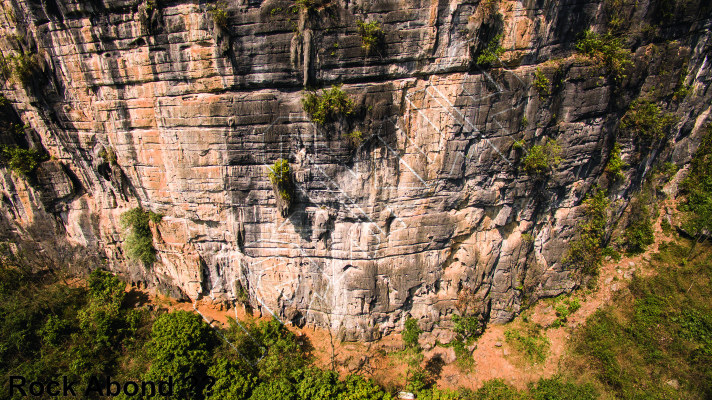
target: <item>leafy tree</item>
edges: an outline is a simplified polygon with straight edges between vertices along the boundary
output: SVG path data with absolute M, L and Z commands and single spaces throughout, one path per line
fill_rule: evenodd
M 620 144 L 616 142 L 611 150 L 609 154 L 609 159 L 605 169 L 606 172 L 609 173 L 618 179 L 622 179 L 624 177 L 623 170 L 628 167 L 628 164 L 624 163 L 621 157 L 621 148 Z
M 339 394 L 338 399 L 341 400 L 391 400 L 392 398 L 390 394 L 384 392 L 373 380 L 367 379 L 357 375 L 350 375 L 343 381 L 344 388 L 343 392 Z
M 413 348 L 418 347 L 418 337 L 423 331 L 419 328 L 417 324 L 417 320 L 413 318 L 408 318 L 405 322 L 405 329 L 402 331 L 401 336 L 407 347 Z
M 151 366 L 145 377 L 145 380 L 160 381 L 168 381 L 169 377 L 172 377 L 177 398 L 187 398 L 191 396 L 190 389 L 190 382 L 185 380 L 191 376 L 196 377 L 200 383 L 206 374 L 208 364 L 211 360 L 211 351 L 214 345 L 215 338 L 211 329 L 202 319 L 199 315 L 185 311 L 176 311 L 160 316 L 153 325 L 151 339 L 147 347 L 147 351 L 152 360 Z
M 542 99 L 550 95 L 551 94 L 550 87 L 550 81 L 537 66 L 535 73 L 534 87 L 537 91 L 539 95 Z
M 293 372 L 306 367 L 311 361 L 311 356 L 302 349 L 298 342 L 296 335 L 290 331 L 276 319 L 267 321 L 261 320 L 257 325 L 250 323 L 247 328 L 251 335 L 259 343 L 265 346 L 267 353 L 258 364 L 259 372 L 259 377 L 264 380 L 284 376 L 289 377 Z M 255 360 L 259 358 L 262 353 L 256 350 L 252 340 L 242 342 L 247 346 L 252 347 L 251 353 Z
M 206 396 L 218 399 L 243 400 L 249 399 L 252 392 L 257 386 L 257 378 L 250 373 L 241 369 L 238 363 L 224 358 L 220 358 L 207 370 L 207 375 L 217 379 L 208 394 L 207 387 L 204 392 Z
M 4 163 L 11 169 L 23 175 L 28 175 L 35 172 L 40 163 L 47 160 L 46 155 L 35 150 L 31 149 L 23 149 L 16 146 L 0 145 L 0 162 Z
M 300 400 L 293 384 L 285 377 L 275 377 L 272 379 L 264 381 L 254 390 L 250 400 Z
M 328 400 L 337 398 L 343 389 L 343 385 L 339 381 L 337 372 L 331 371 L 326 371 L 315 368 L 310 368 L 304 371 L 300 370 L 294 373 L 294 377 L 297 382 L 296 387 L 297 393 L 299 398 L 305 400 Z

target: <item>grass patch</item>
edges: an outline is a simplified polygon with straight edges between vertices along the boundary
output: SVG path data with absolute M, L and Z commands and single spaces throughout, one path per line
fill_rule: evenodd
M 542 328 L 537 324 L 526 324 L 522 329 L 510 328 L 506 330 L 504 334 L 507 342 L 510 346 L 522 355 L 525 360 L 531 363 L 543 363 L 548 356 L 550 344 L 548 338 L 542 334 Z
M 706 399 L 712 391 L 712 309 L 708 300 L 712 292 L 712 258 L 709 246 L 705 248 L 702 255 L 687 263 L 682 262 L 692 243 L 686 242 L 661 244 L 661 251 L 653 256 L 651 264 L 656 275 L 642 278 L 636 275 L 631 283 L 629 293 L 623 293 L 610 305 L 596 312 L 574 338 L 574 352 L 586 360 L 586 370 L 592 369 L 611 394 L 623 399 L 658 399 L 671 398 Z M 672 388 L 676 383 L 680 389 Z
M 355 106 L 353 100 L 341 89 L 341 85 L 337 85 L 328 90 L 322 90 L 321 95 L 313 91 L 304 91 L 301 101 L 304 110 L 313 122 L 323 125 L 329 122 L 332 122 L 343 116 L 347 116 L 353 114 Z

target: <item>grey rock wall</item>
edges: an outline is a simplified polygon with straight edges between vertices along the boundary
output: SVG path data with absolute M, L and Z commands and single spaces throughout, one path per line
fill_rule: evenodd
M 217 26 L 203 2 L 73 1 L 5 1 L 0 48 L 5 56 L 21 50 L 41 56 L 42 71 L 28 87 L 11 79 L 4 82 L 3 93 L 55 160 L 43 164 L 34 183 L 2 167 L 0 224 L 21 237 L 26 226 L 49 225 L 52 233 L 101 253 L 108 265 L 131 282 L 190 299 L 209 296 L 217 301 L 233 301 L 238 285 L 248 290 L 252 307 L 290 321 L 330 326 L 346 340 L 371 340 L 401 327 L 406 315 L 418 318 L 420 327 L 446 338 L 452 313 L 476 312 L 483 321 L 503 322 L 513 318 L 527 300 L 566 293 L 582 282 L 580 276 L 562 261 L 582 214 L 581 199 L 597 184 L 624 204 L 655 162 L 671 160 L 683 167 L 695 149 L 709 113 L 710 11 L 697 3 L 660 21 L 657 3 L 642 2 L 629 12 L 632 65 L 621 82 L 614 81 L 601 62 L 575 55 L 575 38 L 587 27 L 603 32 L 608 13 L 602 3 L 563 1 L 339 1 L 313 11 L 293 11 L 291 1 L 238 1 L 227 4 L 228 26 Z M 678 116 L 668 141 L 644 152 L 632 137 L 616 136 L 616 126 L 632 99 L 652 94 L 663 98 L 666 110 Z M 152 226 L 159 260 L 151 269 L 125 258 L 120 214 L 138 205 L 165 215 L 162 224 Z M 327 87 L 339 83 L 356 101 L 354 116 L 321 127 L 310 122 L 299 104 L 304 85 Z M 537 145 L 547 137 L 559 141 L 562 162 L 545 178 L 524 174 L 515 140 Z M 296 187 L 289 215 L 282 217 L 267 173 L 269 164 L 288 158 Z M 385 32 L 383 45 L 366 55 L 355 21 L 380 21 Z M 603 172 L 614 141 L 622 143 L 624 159 L 630 164 L 623 182 L 613 183 Z M 503 38 L 503 66 L 477 66 L 476 59 L 488 41 L 499 33 Z M 532 86 L 537 67 L 553 82 L 551 96 L 541 98 Z M 683 79 L 693 90 L 684 100 L 670 100 L 684 66 Z M 364 141 L 356 147 L 344 136 L 357 129 L 363 132 Z M 99 156 L 115 150 L 116 164 Z

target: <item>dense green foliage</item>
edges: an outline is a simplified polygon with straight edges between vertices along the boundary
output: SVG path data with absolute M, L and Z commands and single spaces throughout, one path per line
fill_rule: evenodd
M 667 130 L 674 122 L 674 117 L 670 114 L 664 113 L 658 105 L 654 103 L 644 101 L 636 100 L 630 106 L 620 123 L 620 127 L 623 131 L 631 133 L 640 139 L 647 142 L 664 139 L 668 133 Z
M 484 65 L 488 64 L 492 64 L 498 61 L 500 57 L 504 54 L 505 50 L 500 44 L 503 35 L 497 35 L 488 42 L 486 46 L 481 52 L 477 59 L 477 64 Z
M 0 163 L 7 165 L 11 169 L 21 174 L 26 175 L 34 173 L 40 163 L 48 159 L 45 154 L 32 149 L 23 149 L 16 146 L 0 145 Z
M 154 323 L 151 335 L 152 339 L 147 348 L 147 353 L 151 360 L 151 366 L 144 378 L 155 382 L 167 381 L 171 376 L 175 383 L 175 393 L 180 398 L 187 398 L 192 391 L 188 377 L 192 376 L 202 383 L 207 371 L 212 355 L 211 351 L 215 343 L 216 339 L 210 327 L 204 323 L 201 316 L 185 311 L 176 311 L 159 316 Z M 198 393 L 202 392 L 202 388 L 198 386 Z
M 580 385 L 566 380 L 560 376 L 555 376 L 548 379 L 541 379 L 535 384 L 530 385 L 529 391 L 519 390 L 509 385 L 500 379 L 496 379 L 485 382 L 482 387 L 475 391 L 469 390 L 461 390 L 458 398 L 464 400 L 594 400 L 600 398 L 597 390 L 590 384 L 586 384 Z
M 405 322 L 405 326 L 403 331 L 401 333 L 402 338 L 405 343 L 407 347 L 418 347 L 418 337 L 423 331 L 419 328 L 417 324 L 417 320 L 413 318 L 408 318 Z
M 122 214 L 121 219 L 122 226 L 126 229 L 130 229 L 130 233 L 125 242 L 125 246 L 129 257 L 139 260 L 148 266 L 152 264 L 157 260 L 156 255 L 156 250 L 153 244 L 153 235 L 150 228 L 149 221 L 157 224 L 161 222 L 163 215 L 144 210 L 140 206 Z
M 368 53 L 375 49 L 383 43 L 384 33 L 378 21 L 373 21 L 366 23 L 360 20 L 357 23 L 358 29 L 362 39 L 362 48 Z
M 598 60 L 604 64 L 610 74 L 616 79 L 624 78 L 623 72 L 627 66 L 631 64 L 629 51 L 623 48 L 619 39 L 610 34 L 603 35 L 599 35 L 590 30 L 586 30 L 576 44 L 576 49 L 585 56 Z
M 712 258 L 708 250 L 703 257 L 698 257 L 691 262 L 683 262 L 690 246 L 672 242 L 661 244 L 659 253 L 653 256 L 651 264 L 655 273 L 647 277 L 634 277 L 628 293 L 622 293 L 614 303 L 596 312 L 576 336 L 576 352 L 587 359 L 585 369 L 595 371 L 597 379 L 605 384 L 609 391 L 620 399 L 665 399 L 669 398 L 706 399 L 712 394 L 712 309 L 708 300 L 712 293 Z M 680 385 L 680 389 L 674 389 L 671 380 Z
M 548 140 L 542 145 L 533 145 L 528 151 L 528 153 L 522 162 L 524 169 L 528 174 L 539 175 L 545 174 L 560 163 L 561 159 L 559 156 L 561 152 L 561 148 L 555 140 Z
M 584 221 L 578 226 L 579 237 L 569 245 L 568 252 L 563 261 L 569 263 L 578 268 L 580 272 L 586 275 L 597 275 L 599 267 L 603 258 L 602 245 L 602 241 L 605 236 L 605 232 L 607 221 L 607 213 L 610 202 L 605 190 L 596 190 L 593 195 L 586 198 L 583 203 L 585 212 Z
M 128 309 L 122 306 L 125 284 L 109 273 L 97 269 L 87 278 L 87 286 L 68 285 L 64 281 L 65 274 L 60 270 L 52 271 L 32 271 L 35 264 L 20 254 L 13 254 L 7 245 L 1 245 L 0 250 L 0 376 L 19 375 L 31 380 L 45 377 L 66 375 L 68 379 L 86 381 L 90 375 L 110 375 L 123 379 L 129 377 L 129 369 L 121 369 L 127 354 L 133 352 L 134 364 L 141 365 L 140 351 L 135 350 L 146 341 L 150 319 L 149 315 L 144 311 Z M 7 378 L 0 387 L 0 397 L 6 399 L 23 397 L 10 395 Z
M 550 81 L 537 66 L 535 73 L 535 79 L 533 84 L 540 97 L 541 98 L 545 98 L 551 94 L 550 87 Z
M 322 90 L 321 96 L 314 91 L 305 91 L 301 100 L 304 111 L 309 115 L 311 121 L 322 125 L 336 120 L 342 116 L 347 116 L 353 114 L 354 110 L 354 103 L 345 92 L 341 89 L 341 85 L 337 85 L 327 90 Z
M 689 232 L 697 237 L 696 243 L 701 240 L 707 240 L 707 236 L 703 235 L 706 231 L 709 236 L 712 227 L 712 123 L 706 127 L 706 132 L 692 160 L 689 174 L 683 182 L 681 186 L 683 194 L 685 198 L 680 207 L 684 214 L 684 220 L 683 227 Z
M 624 177 L 623 170 L 629 166 L 625 163 L 624 163 L 621 157 L 621 149 L 620 144 L 616 142 L 610 152 L 608 162 L 606 166 L 605 171 L 610 174 L 614 177 L 618 179 L 622 179 Z
M 453 314 L 451 318 L 454 327 L 453 329 L 456 334 L 460 335 L 463 340 L 466 340 L 470 338 L 475 336 L 481 332 L 482 327 L 477 316 L 469 316 L 463 317 L 457 314 Z

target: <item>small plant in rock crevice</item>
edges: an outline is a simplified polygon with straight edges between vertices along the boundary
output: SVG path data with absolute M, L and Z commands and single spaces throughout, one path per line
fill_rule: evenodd
M 219 2 L 214 5 L 209 5 L 207 9 L 211 16 L 215 25 L 222 29 L 227 29 L 228 25 L 228 15 L 225 10 L 226 4 L 225 2 Z
M 499 61 L 500 57 L 504 54 L 505 50 L 500 44 L 503 35 L 497 35 L 488 42 L 486 46 L 481 52 L 477 59 L 477 64 L 483 65 L 492 64 Z
M 32 174 L 36 170 L 40 163 L 47 160 L 49 158 L 45 154 L 32 149 L 23 149 L 17 146 L 5 145 L 0 145 L 0 163 L 6 165 L 11 169 L 22 175 L 27 175 Z
M 272 184 L 274 185 L 280 196 L 287 204 L 290 204 L 292 199 L 292 183 L 290 167 L 287 160 L 283 159 L 278 159 L 269 169 L 268 176 Z
M 550 87 L 550 81 L 539 68 L 536 68 L 535 75 L 535 79 L 533 84 L 535 88 L 539 95 L 539 97 L 543 99 L 551 94 Z
M 362 47 L 367 54 L 382 44 L 384 37 L 384 33 L 378 21 L 372 21 L 367 23 L 359 20 L 357 23 L 358 29 L 362 39 Z

